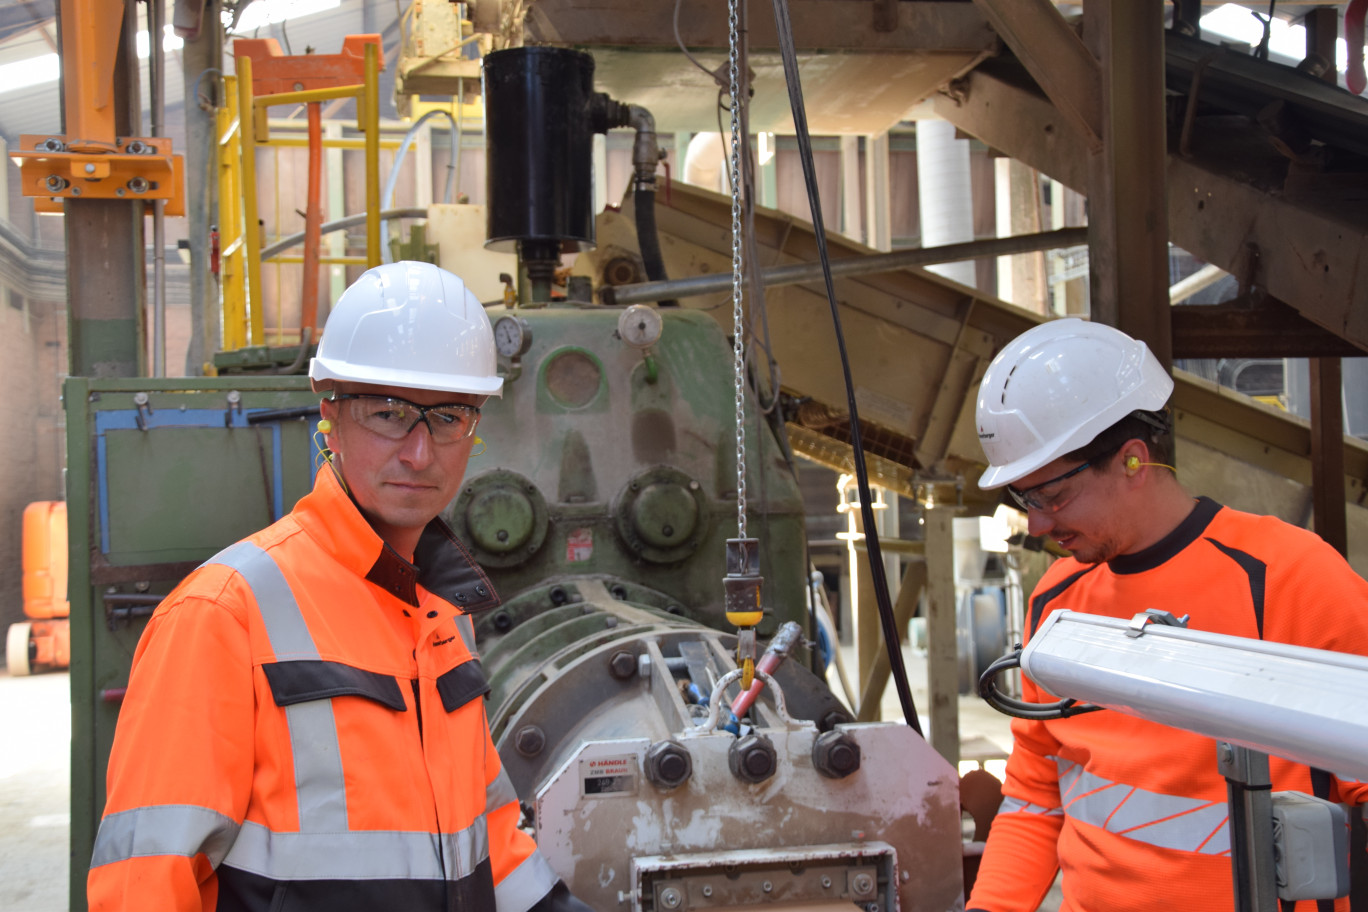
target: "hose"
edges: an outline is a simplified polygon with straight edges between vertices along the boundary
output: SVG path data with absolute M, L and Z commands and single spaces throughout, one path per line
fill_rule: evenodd
M 905 720 L 919 734 L 923 734 L 911 692 L 900 646 L 901 639 L 894 616 L 880 547 L 877 535 L 853 382 L 834 287 L 818 189 L 787 0 L 773 0 L 777 31 L 795 129 L 809 202 L 814 236 L 816 240 L 845 383 L 853 453 L 871 575 L 890 667 Z
M 1044 721 L 1061 719 L 1099 710 L 1105 707 L 1079 702 L 1070 698 L 1047 704 L 1030 703 L 1006 695 L 996 688 L 996 677 L 1003 672 L 1019 667 L 1022 650 L 1020 646 L 990 664 L 980 677 L 978 687 L 981 698 L 999 712 L 1018 718 Z
M 394 192 L 404 157 L 415 140 L 420 129 L 431 118 L 438 115 L 445 116 L 451 123 L 450 132 L 452 151 L 452 163 L 448 165 L 447 174 L 442 200 L 445 203 L 450 201 L 456 174 L 456 158 L 459 154 L 459 147 L 461 139 L 460 126 L 457 120 L 449 111 L 436 109 L 425 114 L 407 131 L 397 151 L 384 187 L 382 192 L 381 209 L 385 210 L 391 207 Z M 388 245 L 381 243 L 382 262 L 392 262 Z M 386 234 L 388 219 L 381 218 L 381 232 L 383 238 Z

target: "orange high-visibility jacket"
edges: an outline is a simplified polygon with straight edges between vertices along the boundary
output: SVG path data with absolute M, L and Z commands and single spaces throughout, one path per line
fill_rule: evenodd
M 1151 912 L 1155 909 L 1229 910 L 1234 906 L 1225 780 L 1217 773 L 1217 750 L 1213 739 L 1105 710 L 1051 722 L 1013 720 L 1014 749 L 1008 762 L 1003 804 L 993 823 L 968 912 L 1029 912 L 1036 909 L 1060 870 L 1064 912 Z M 1368 584 L 1329 545 L 1312 533 L 1273 518 L 1240 513 L 1201 497 L 1191 515 L 1172 534 L 1148 549 L 1104 564 L 1086 565 L 1067 557 L 1052 564 L 1034 592 L 1026 625 L 1031 632 L 1049 612 L 1062 608 L 1124 619 L 1151 608 L 1189 616 L 1191 629 L 1368 655 Z M 1368 784 L 1338 779 L 1277 757 L 1269 757 L 1272 787 L 1355 804 L 1368 801 Z M 1022 674 L 1023 699 L 1042 703 L 1056 700 Z M 1348 899 L 1319 904 L 1322 910 L 1348 911 Z M 1297 912 L 1319 912 L 1317 902 L 1301 901 Z
M 519 801 L 490 738 L 483 697 L 490 690 L 476 654 L 470 612 L 499 604 L 489 580 L 439 519 L 428 526 L 411 565 L 379 539 L 326 467 L 289 516 L 217 555 L 189 577 L 159 605 L 138 645 L 108 767 L 108 798 L 87 880 L 91 911 L 160 912 L 164 910 L 478 910 L 581 909 L 518 825 Z

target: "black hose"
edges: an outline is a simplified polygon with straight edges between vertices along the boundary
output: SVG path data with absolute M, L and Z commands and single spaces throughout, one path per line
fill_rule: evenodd
M 1006 695 L 996 688 L 996 677 L 1003 672 L 1015 668 L 1019 668 L 1022 649 L 1018 647 L 990 664 L 980 677 L 978 687 L 980 697 L 999 712 L 1018 718 L 1043 721 L 1056 720 L 1099 710 L 1105 707 L 1079 702 L 1069 698 L 1048 704 L 1029 703 Z
M 652 281 L 662 281 L 667 279 L 655 217 L 655 189 L 642 189 L 639 185 L 634 191 L 635 219 L 639 246 L 647 276 Z M 659 301 L 659 306 L 678 306 L 677 300 Z
M 791 108 L 809 202 L 814 234 L 823 271 L 827 296 L 833 321 L 837 346 L 840 354 L 848 403 L 851 440 L 870 570 L 892 674 L 906 722 L 919 734 L 923 734 L 908 682 L 900 645 L 901 639 L 894 616 L 877 534 L 853 383 L 832 276 L 809 132 L 805 111 L 787 0 L 773 0 L 776 24 Z

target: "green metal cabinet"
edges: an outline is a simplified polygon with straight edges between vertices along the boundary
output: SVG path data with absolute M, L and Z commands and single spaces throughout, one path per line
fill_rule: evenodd
M 138 639 L 155 603 L 192 569 L 224 547 L 284 515 L 311 486 L 314 460 L 312 439 L 318 399 L 301 376 L 176 379 L 68 379 L 64 391 L 67 424 L 71 626 L 72 761 L 71 766 L 71 909 L 84 911 L 86 870 L 105 799 L 105 772 L 121 699 Z

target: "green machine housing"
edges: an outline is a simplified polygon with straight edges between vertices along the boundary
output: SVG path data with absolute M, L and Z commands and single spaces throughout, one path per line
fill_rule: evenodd
M 724 548 L 737 526 L 735 394 L 730 342 L 705 313 L 664 307 L 659 336 L 650 346 L 633 345 L 619 333 L 620 308 L 554 306 L 534 309 L 489 308 L 490 318 L 518 318 L 519 351 L 501 360 L 505 395 L 486 404 L 479 430 L 486 449 L 470 461 L 464 488 L 444 516 L 488 571 L 505 604 L 476 618 L 481 654 L 491 681 L 490 726 L 520 793 L 528 801 L 549 769 L 588 736 L 582 717 L 622 702 L 612 714 L 616 728 L 669 735 L 621 682 L 632 676 L 645 639 L 661 642 L 679 662 L 701 638 L 719 655 L 734 645 L 723 616 Z M 72 620 L 72 909 L 84 909 L 85 868 L 105 800 L 105 769 L 136 642 L 157 602 L 188 572 L 224 547 L 282 517 L 309 488 L 319 460 L 312 440 L 318 400 L 303 377 L 245 376 L 177 380 L 72 378 L 67 382 Z M 805 547 L 800 494 L 778 440 L 748 393 L 746 438 L 749 535 L 761 539 L 766 638 L 788 619 L 806 623 Z M 791 712 L 832 726 L 847 716 L 822 682 L 794 661 L 785 666 Z M 601 668 L 611 669 L 612 694 L 602 690 Z M 527 732 L 536 729 L 544 744 L 530 752 Z

